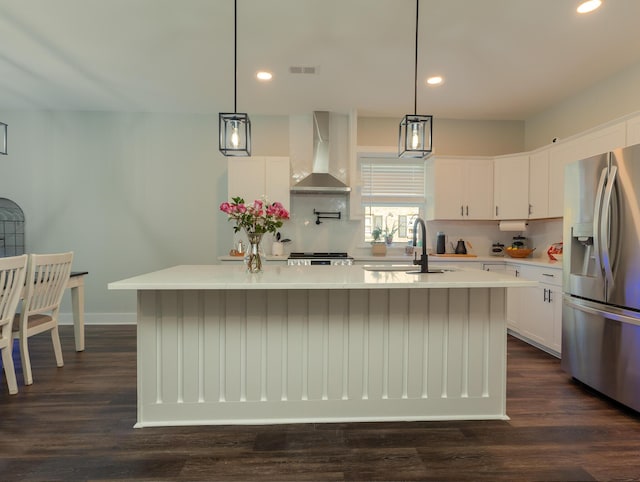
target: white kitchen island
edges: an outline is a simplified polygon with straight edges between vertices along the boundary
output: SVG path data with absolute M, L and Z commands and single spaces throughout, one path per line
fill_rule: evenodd
M 409 274 L 403 271 L 369 271 L 360 266 L 269 266 L 260 274 L 248 274 L 242 266 L 208 265 L 181 265 L 108 284 L 110 289 L 138 291 L 137 363 L 138 367 L 138 410 L 136 427 L 176 425 L 463 419 L 506 419 L 506 334 L 505 311 L 506 288 L 532 286 L 537 284 L 492 272 L 462 269 L 435 274 Z

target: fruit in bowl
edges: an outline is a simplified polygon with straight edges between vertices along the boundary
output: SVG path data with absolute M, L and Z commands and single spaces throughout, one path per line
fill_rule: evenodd
M 535 250 L 535 248 L 531 249 L 527 248 L 521 248 L 507 247 L 505 251 L 505 253 L 509 256 L 513 258 L 525 258 L 531 255 Z

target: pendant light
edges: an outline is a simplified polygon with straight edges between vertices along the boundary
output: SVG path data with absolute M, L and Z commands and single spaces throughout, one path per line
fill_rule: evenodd
M 7 124 L 0 122 L 0 154 L 5 155 L 7 155 Z
M 418 31 L 419 9 L 419 0 L 416 0 L 416 17 L 415 40 L 414 88 L 414 115 L 408 114 L 402 119 L 399 129 L 398 153 L 399 157 L 408 158 L 424 158 L 428 153 L 432 152 L 432 115 L 417 115 L 417 77 L 418 55 Z
M 247 113 L 237 113 L 237 0 L 234 0 L 234 113 L 219 113 L 219 149 L 224 156 L 235 157 L 246 157 L 251 155 L 251 123 Z

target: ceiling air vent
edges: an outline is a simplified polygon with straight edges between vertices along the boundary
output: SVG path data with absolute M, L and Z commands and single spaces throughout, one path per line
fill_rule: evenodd
M 315 74 L 316 72 L 316 68 L 312 66 L 291 66 L 289 69 L 290 73 L 295 74 Z

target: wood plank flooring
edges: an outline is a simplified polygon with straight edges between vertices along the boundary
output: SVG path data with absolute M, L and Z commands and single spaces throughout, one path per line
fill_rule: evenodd
M 72 327 L 61 327 L 65 367 L 56 369 L 50 341 L 47 334 L 31 338 L 34 386 L 23 386 L 19 355 L 15 353 L 20 393 L 9 397 L 4 378 L 0 387 L 0 480 L 343 480 L 410 480 L 547 481 L 640 480 L 640 415 L 599 396 L 569 378 L 561 371 L 558 360 L 510 336 L 508 343 L 508 421 L 485 421 L 186 427 L 132 429 L 136 416 L 135 326 L 86 326 L 86 352 L 74 352 Z

